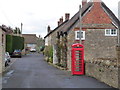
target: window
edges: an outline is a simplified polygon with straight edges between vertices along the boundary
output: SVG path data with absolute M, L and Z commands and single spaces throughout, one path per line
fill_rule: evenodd
M 75 38 L 76 40 L 80 40 L 80 33 L 79 35 L 80 32 L 79 31 L 75 31 Z M 81 31 L 81 40 L 85 40 L 85 31 Z
M 105 29 L 105 36 L 117 36 L 117 29 Z

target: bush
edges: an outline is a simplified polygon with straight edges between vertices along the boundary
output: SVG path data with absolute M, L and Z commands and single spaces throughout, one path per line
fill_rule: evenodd
M 53 50 L 52 46 L 46 46 L 44 50 L 44 55 L 49 58 L 48 59 L 47 61 L 52 63 L 53 61 Z

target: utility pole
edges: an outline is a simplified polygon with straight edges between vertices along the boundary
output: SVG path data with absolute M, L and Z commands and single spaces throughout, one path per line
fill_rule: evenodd
M 118 72 L 118 79 L 120 79 L 119 74 L 120 76 L 120 24 L 119 26 L 120 22 L 120 0 L 118 3 L 118 20 L 119 18 L 118 27 L 118 40 L 117 53 L 117 60 Z M 119 90 L 120 90 L 120 80 L 118 80 L 118 86 Z
M 23 24 L 21 22 L 21 36 L 22 34 L 22 28 Z
M 118 25 L 118 42 L 118 46 L 120 46 L 120 26 Z M 118 3 L 118 18 L 120 22 L 120 0 Z M 118 23 L 119 25 L 120 23 Z
M 80 40 L 80 44 L 81 44 L 81 40 L 82 42 L 81 37 L 82 25 L 82 21 L 81 17 L 82 19 L 81 12 L 82 14 L 81 4 L 79 7 L 79 24 L 80 28 L 79 33 L 80 37 L 79 35 Z

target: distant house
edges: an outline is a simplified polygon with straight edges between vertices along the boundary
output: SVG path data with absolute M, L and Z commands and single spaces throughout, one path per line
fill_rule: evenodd
M 28 49 L 35 48 L 36 48 L 37 44 L 37 38 L 36 34 L 22 34 L 23 38 L 24 36 L 25 42 L 25 48 L 27 49 L 30 48 Z
M 0 28 L 0 72 L 1 74 L 3 70 L 4 72 L 5 65 L 4 67 L 5 63 L 4 65 L 5 61 L 4 63 L 5 56 L 5 52 L 6 48 L 5 50 L 6 46 L 6 29 L 5 29 L 1 27 Z

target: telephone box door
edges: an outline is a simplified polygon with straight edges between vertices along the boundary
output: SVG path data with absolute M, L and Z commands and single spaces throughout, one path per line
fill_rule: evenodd
M 84 46 L 80 44 L 73 44 L 72 47 L 72 75 L 83 75 L 84 73 Z

